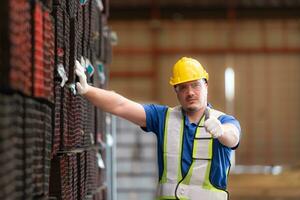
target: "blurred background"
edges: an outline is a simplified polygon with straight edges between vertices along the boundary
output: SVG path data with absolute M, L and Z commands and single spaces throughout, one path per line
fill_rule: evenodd
M 74 84 L 77 80 L 74 71 L 75 59 L 86 65 L 89 85 L 112 90 L 141 103 L 154 103 L 174 106 L 178 104 L 173 88 L 168 84 L 173 65 L 183 56 L 196 58 L 209 73 L 209 102 L 216 108 L 234 116 L 240 121 L 242 132 L 240 144 L 233 157 L 228 186 L 231 200 L 300 200 L 300 25 L 300 0 L 122 0 L 3 0 L 0 4 L 0 156 L 0 199 L 97 200 L 154 200 L 158 176 L 156 160 L 156 139 L 154 134 L 144 132 L 138 127 L 124 120 L 101 111 L 76 93 Z
M 232 0 L 228 1 L 216 0 L 151 0 L 110 0 L 110 15 L 109 21 L 112 28 L 118 35 L 118 43 L 113 49 L 113 59 L 111 64 L 109 88 L 140 102 L 153 102 L 173 106 L 178 103 L 173 89 L 168 83 L 174 63 L 183 56 L 194 57 L 206 68 L 210 76 L 209 85 L 209 102 L 216 108 L 233 115 L 240 121 L 242 129 L 242 136 L 240 145 L 235 154 L 235 168 L 233 165 L 229 179 L 229 189 L 231 199 L 300 199 L 300 147 L 300 128 L 299 124 L 300 112 L 300 0 Z M 140 151 L 150 150 L 148 156 L 140 158 L 143 162 L 142 172 L 137 171 L 134 166 L 125 170 L 123 166 L 129 161 L 118 160 L 118 176 L 121 180 L 135 176 L 133 183 L 145 176 L 145 169 L 152 169 L 151 164 L 145 168 L 145 159 L 150 163 L 153 158 L 149 144 L 142 141 L 140 147 Z M 154 191 L 155 187 L 143 187 L 139 184 L 135 190 L 125 181 L 118 184 L 118 196 L 129 194 L 128 199 Z M 133 143 L 124 144 L 124 137 L 119 134 L 117 140 L 123 145 L 117 145 L 117 152 L 120 157 L 125 156 L 124 149 L 132 148 Z M 154 169 L 152 174 L 148 172 L 149 181 L 155 174 Z

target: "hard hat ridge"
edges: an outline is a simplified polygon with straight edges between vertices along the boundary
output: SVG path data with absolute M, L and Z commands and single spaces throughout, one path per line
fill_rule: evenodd
M 208 80 L 209 77 L 208 74 L 200 63 L 196 60 L 192 58 L 184 57 L 183 57 L 177 61 L 173 67 L 173 75 L 170 79 L 170 82 L 168 82 L 172 85 L 175 85 L 186 82 L 190 81 L 197 80 L 204 78 L 204 79 Z

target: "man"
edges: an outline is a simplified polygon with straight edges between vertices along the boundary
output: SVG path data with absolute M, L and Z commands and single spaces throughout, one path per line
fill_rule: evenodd
M 230 166 L 230 158 L 232 150 L 239 145 L 240 127 L 239 122 L 233 117 L 211 108 L 207 102 L 208 82 L 208 74 L 198 61 L 194 59 L 183 57 L 173 66 L 173 75 L 170 80 L 170 84 L 174 87 L 180 106 L 170 108 L 166 106 L 156 105 L 142 105 L 113 92 L 89 86 L 86 81 L 86 77 L 84 71 L 79 62 L 76 62 L 76 73 L 79 77 L 80 82 L 77 83 L 77 90 L 94 104 L 103 110 L 126 119 L 140 126 L 147 132 L 154 132 L 157 137 L 159 177 L 159 182 L 157 192 L 157 199 L 223 200 L 228 199 L 228 193 L 226 192 L 227 180 L 227 176 Z

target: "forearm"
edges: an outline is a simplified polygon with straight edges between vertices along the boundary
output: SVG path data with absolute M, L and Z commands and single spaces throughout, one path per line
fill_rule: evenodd
M 142 105 L 138 103 L 128 99 L 114 92 L 98 88 L 88 85 L 85 74 L 85 70 L 77 60 L 76 62 L 76 67 L 75 71 L 77 76 L 79 77 L 79 82 L 76 83 L 76 88 L 79 94 L 83 95 L 86 98 L 93 104 L 104 111 L 118 116 L 126 119 L 140 126 L 145 127 L 146 125 L 146 114 Z
M 118 106 L 120 106 L 127 100 L 124 97 L 112 91 L 110 91 L 98 88 L 91 86 L 90 85 L 88 91 L 84 94 L 82 95 L 86 98 L 93 104 L 102 110 L 106 112 L 108 112 L 114 114 L 115 110 L 117 110 Z
M 87 98 L 89 101 L 102 110 L 123 118 L 128 120 L 138 125 L 143 127 L 146 126 L 146 115 L 143 106 L 140 104 L 124 97 L 123 96 L 112 91 L 110 91 L 90 86 L 88 86 L 88 88 L 87 92 L 83 94 L 85 98 Z
M 237 128 L 232 124 L 222 124 L 222 128 L 224 132 L 223 133 L 218 139 L 222 144 L 226 146 L 231 148 L 234 147 L 238 144 L 239 140 L 239 132 Z

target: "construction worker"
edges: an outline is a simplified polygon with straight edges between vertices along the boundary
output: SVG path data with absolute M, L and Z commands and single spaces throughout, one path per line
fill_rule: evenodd
M 233 149 L 238 147 L 240 135 L 240 126 L 238 121 L 234 117 L 213 109 L 207 101 L 208 85 L 208 74 L 198 61 L 191 58 L 183 57 L 173 66 L 173 75 L 170 79 L 170 83 L 173 87 L 180 105 L 172 108 L 166 106 L 151 104 L 143 105 L 128 99 L 114 92 L 93 87 L 87 84 L 86 77 L 83 67 L 76 60 L 76 73 L 81 81 L 76 84 L 78 92 L 88 99 L 95 105 L 105 111 L 126 119 L 142 127 L 144 131 L 156 133 L 157 138 L 159 178 L 157 193 L 157 199 L 212 200 L 223 200 L 228 199 L 228 194 L 226 190 L 227 182 L 227 176 L 229 171 L 231 154 Z

